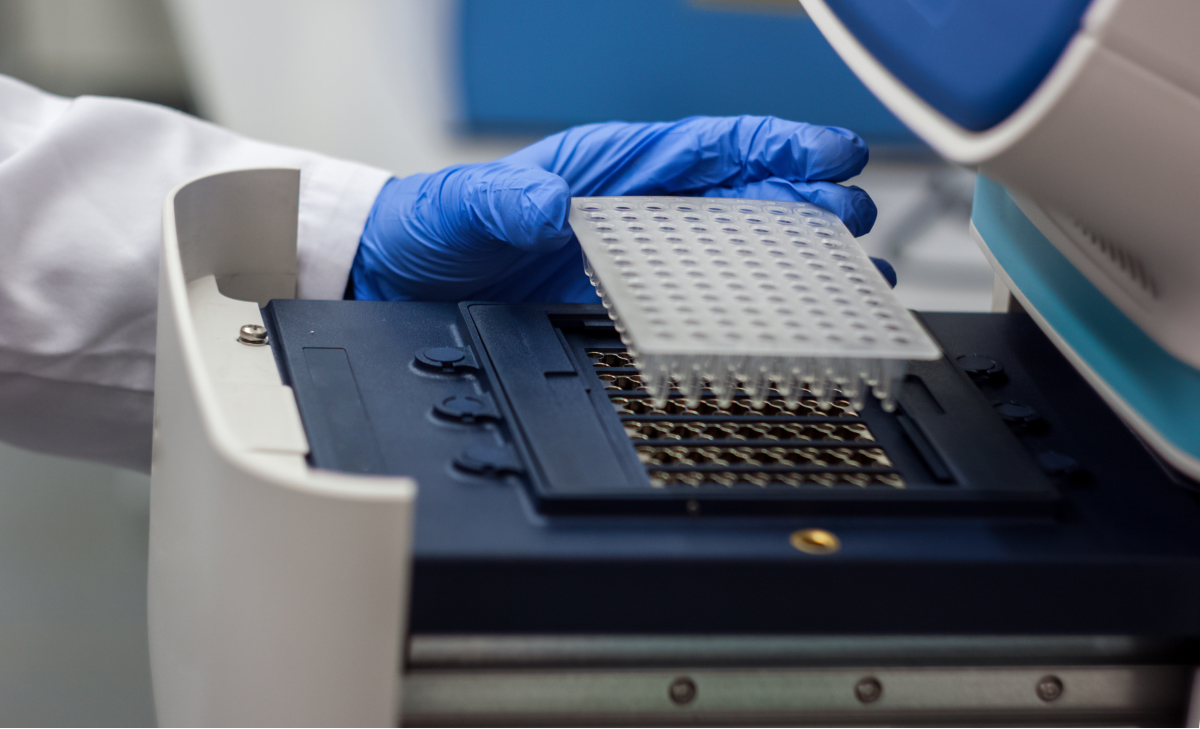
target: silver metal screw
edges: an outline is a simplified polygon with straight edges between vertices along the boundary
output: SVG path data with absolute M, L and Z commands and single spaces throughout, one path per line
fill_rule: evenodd
M 856 684 L 854 690 L 856 698 L 862 703 L 867 704 L 875 702 L 882 696 L 883 690 L 881 682 L 877 679 L 873 677 L 865 677 Z
M 256 324 L 249 324 L 241 326 L 237 341 L 246 345 L 255 346 L 261 346 L 267 344 L 267 330 L 264 326 Z
M 1064 686 L 1061 680 L 1057 677 L 1053 675 L 1048 675 L 1041 678 L 1036 685 L 1036 691 L 1038 698 L 1046 702 L 1052 702 L 1061 697 L 1064 691 Z
M 674 704 L 682 706 L 692 702 L 696 697 L 698 693 L 698 689 L 694 681 L 687 677 L 678 677 L 670 685 L 668 691 L 669 698 Z

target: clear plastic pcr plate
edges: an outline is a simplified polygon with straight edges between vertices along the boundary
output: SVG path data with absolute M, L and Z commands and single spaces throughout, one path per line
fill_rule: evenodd
M 857 411 L 871 392 L 888 412 L 895 408 L 896 391 L 910 360 L 934 360 L 942 356 L 937 345 L 894 295 L 884 278 L 838 218 L 817 205 L 754 200 L 678 197 L 599 197 L 573 199 L 569 221 L 584 250 L 588 274 L 642 375 L 644 386 L 657 405 L 665 403 L 674 386 L 693 408 L 708 388 L 724 408 L 742 388 L 755 408 L 762 408 L 773 387 L 793 410 L 807 393 L 828 409 L 835 394 L 846 397 Z

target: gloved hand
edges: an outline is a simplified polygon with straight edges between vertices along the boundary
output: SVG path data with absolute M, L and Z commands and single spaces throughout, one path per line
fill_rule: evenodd
M 792 122 L 770 117 L 724 118 L 694 117 L 671 123 L 603 123 L 568 129 L 494 162 L 451 167 L 435 173 L 390 180 L 382 190 L 367 222 L 351 272 L 354 298 L 374 300 L 598 302 L 598 297 L 585 276 L 579 245 L 567 223 L 571 196 L 686 195 L 812 202 L 837 214 L 855 236 L 869 232 L 878 211 L 862 189 L 833 184 L 859 174 L 869 158 L 865 142 L 847 130 Z

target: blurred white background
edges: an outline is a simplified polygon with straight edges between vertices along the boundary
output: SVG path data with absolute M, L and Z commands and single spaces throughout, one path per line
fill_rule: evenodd
M 496 158 L 532 140 L 525 138 L 467 136 L 458 132 L 456 0 L 165 0 L 0 0 L 0 71 L 63 95 L 95 94 L 125 96 L 173 106 L 261 139 L 310 148 L 407 173 Z M 0 725 L 137 726 L 154 722 L 145 632 L 145 584 L 148 478 L 141 474 L 29 453 L 0 444 Z M 877 155 L 856 182 L 873 196 L 881 211 L 875 230 L 861 241 L 870 252 L 891 259 L 900 274 L 899 296 L 911 308 L 927 310 L 988 310 L 992 278 L 986 262 L 966 234 L 973 176 L 927 157 Z

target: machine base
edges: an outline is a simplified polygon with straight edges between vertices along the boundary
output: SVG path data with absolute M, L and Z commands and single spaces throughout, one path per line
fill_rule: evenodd
M 597 307 L 552 305 L 486 306 L 487 314 L 526 322 L 497 339 L 471 305 L 296 301 L 274 301 L 265 311 L 284 377 L 295 389 L 317 467 L 338 467 L 340 457 L 362 469 L 411 475 L 420 483 L 410 633 L 417 634 L 1082 635 L 1200 636 L 1200 545 L 1194 537 L 1200 505 L 1093 392 L 1025 314 L 924 314 L 921 318 L 947 354 L 936 376 L 922 376 L 918 398 L 902 398 L 898 414 L 865 413 L 897 472 L 915 488 L 887 490 L 885 500 L 861 486 L 653 489 L 635 458 L 639 443 L 603 426 L 622 423 L 619 414 L 594 405 L 610 395 L 592 369 L 570 359 L 570 339 L 518 371 L 505 368 L 548 337 L 560 341 L 547 315 L 595 318 Z M 554 452 L 538 449 L 549 426 L 531 419 L 528 405 L 577 418 L 597 434 L 581 441 L 561 418 Z M 980 487 L 985 505 L 941 507 L 924 494 L 939 488 L 959 495 Z M 795 534 L 816 528 L 836 537 L 836 550 L 803 551 Z M 1006 508 L 986 486 L 988 472 L 1005 473 L 1018 509 Z M 466 421 L 446 416 L 449 397 L 476 398 L 478 410 Z M 954 482 L 939 485 L 921 448 L 942 459 Z M 589 488 L 548 477 L 548 465 L 584 474 Z M 897 423 L 907 415 L 919 423 L 925 442 L 919 443 Z M 992 434 L 954 441 L 944 435 L 954 433 Z

